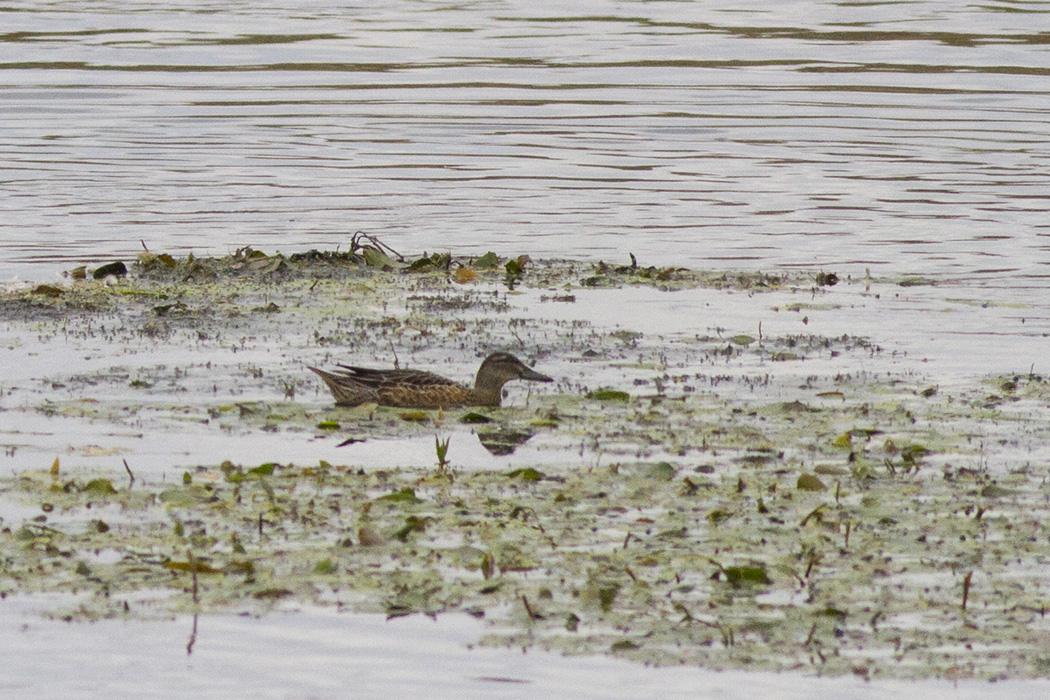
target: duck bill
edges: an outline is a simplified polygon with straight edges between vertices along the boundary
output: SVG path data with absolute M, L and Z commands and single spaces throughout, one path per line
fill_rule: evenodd
M 521 379 L 540 382 L 554 382 L 553 378 L 538 372 L 526 366 L 520 376 Z

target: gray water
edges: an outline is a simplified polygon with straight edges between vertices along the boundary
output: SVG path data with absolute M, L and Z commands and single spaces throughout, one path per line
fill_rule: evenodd
M 1024 287 L 1046 274 L 1050 164 L 1050 2 L 856 2 L 576 2 L 557 6 L 538 2 L 91 2 L 5 3 L 0 36 L 0 279 L 49 277 L 78 263 L 128 257 L 141 250 L 224 254 L 246 244 L 274 251 L 345 247 L 352 232 L 364 229 L 402 251 L 444 250 L 618 259 L 634 252 L 643 263 L 763 269 L 802 265 L 860 274 L 922 272 Z
M 142 250 L 221 255 L 248 244 L 269 251 L 345 247 L 353 231 L 365 230 L 404 252 L 444 250 L 621 260 L 633 251 L 643 264 L 770 270 L 798 266 L 858 275 L 922 273 L 952 282 L 942 289 L 916 288 L 853 312 L 867 324 L 883 324 L 877 341 L 929 368 L 932 380 L 1036 366 L 1050 321 L 1044 290 L 1050 229 L 1050 2 L 619 2 L 193 1 L 168 3 L 68 0 L 7 2 L 0 9 L 0 279 L 49 279 L 78 264 L 129 257 Z M 1003 697 L 1046 692 L 1046 684 L 901 684 L 644 669 L 609 659 L 585 660 L 462 649 L 476 635 L 443 622 L 428 632 L 417 619 L 395 629 L 375 619 L 317 614 L 206 618 L 195 657 L 184 656 L 188 622 L 78 625 L 42 621 L 19 596 L 0 603 L 9 669 L 0 674 L 0 688 L 24 697 L 168 697 L 188 687 L 207 698 L 238 688 L 270 697 L 353 697 L 358 690 L 391 696 L 581 697 L 581 687 L 597 697 L 748 697 L 757 685 L 770 697 L 879 697 Z M 723 323 L 734 332 L 771 324 L 767 301 L 743 309 L 720 302 L 699 311 L 736 314 Z M 90 441 L 98 426 L 41 427 L 41 454 Z M 9 350 L 4 363 L 33 379 L 55 372 L 51 355 Z M 655 307 L 650 300 L 632 313 L 631 328 L 694 308 L 676 298 Z M 812 313 L 816 333 L 857 325 L 845 312 Z M 985 308 L 957 290 L 976 287 L 994 303 Z M 1004 367 L 988 365 L 998 350 Z

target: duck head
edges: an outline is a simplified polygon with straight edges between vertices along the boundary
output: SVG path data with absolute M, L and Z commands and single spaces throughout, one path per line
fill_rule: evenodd
M 551 377 L 537 372 L 509 353 L 498 352 L 490 355 L 484 361 L 478 371 L 475 383 L 475 390 L 480 394 L 495 395 L 497 406 L 503 385 L 509 381 L 516 379 L 541 382 L 550 382 L 554 381 Z

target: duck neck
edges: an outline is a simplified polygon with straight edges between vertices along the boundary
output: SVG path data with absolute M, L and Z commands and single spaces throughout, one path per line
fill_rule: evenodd
M 474 393 L 479 405 L 488 406 L 499 406 L 502 398 L 502 391 L 503 385 L 507 382 L 497 380 L 491 377 L 486 377 L 479 373 L 476 379 L 474 387 Z

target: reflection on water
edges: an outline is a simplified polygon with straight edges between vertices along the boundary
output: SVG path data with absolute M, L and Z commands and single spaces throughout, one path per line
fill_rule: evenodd
M 270 699 L 383 697 L 395 700 L 424 697 L 429 699 L 571 697 L 583 700 L 625 700 L 651 696 L 669 700 L 716 697 L 732 700 L 751 697 L 872 700 L 889 696 L 930 700 L 1002 700 L 1019 697 L 1042 697 L 1050 685 L 1045 681 L 931 681 L 908 684 L 888 681 L 731 671 L 719 672 L 692 667 L 650 668 L 611 658 L 565 657 L 533 650 L 466 648 L 483 630 L 483 624 L 464 615 L 446 614 L 434 620 L 421 616 L 386 620 L 377 615 L 353 615 L 313 606 L 289 615 L 279 611 L 260 618 L 250 614 L 201 618 L 192 662 L 186 661 L 185 650 L 192 623 L 188 616 L 146 623 L 110 619 L 82 625 L 41 620 L 27 610 L 56 602 L 38 599 L 20 600 L 11 597 L 0 610 L 0 648 L 8 661 L 4 676 L 5 688 L 17 688 L 19 699 L 107 697 L 116 700 L 150 700 L 190 695 L 200 700 L 225 699 L 232 696 Z M 55 664 L 53 655 L 40 653 L 42 649 L 60 649 L 72 663 Z
M 1045 4 L 867 3 L 784 2 L 753 6 L 705 2 L 643 3 L 593 0 L 560 15 L 537 3 L 179 3 L 177 7 L 106 2 L 14 3 L 7 5 L 0 44 L 1 181 L 0 276 L 40 277 L 80 262 L 129 255 L 141 249 L 222 253 L 247 244 L 286 251 L 343 245 L 357 228 L 371 231 L 403 251 L 446 249 L 620 258 L 632 250 L 646 262 L 760 268 L 800 264 L 1014 278 L 1046 274 L 1050 89 Z

